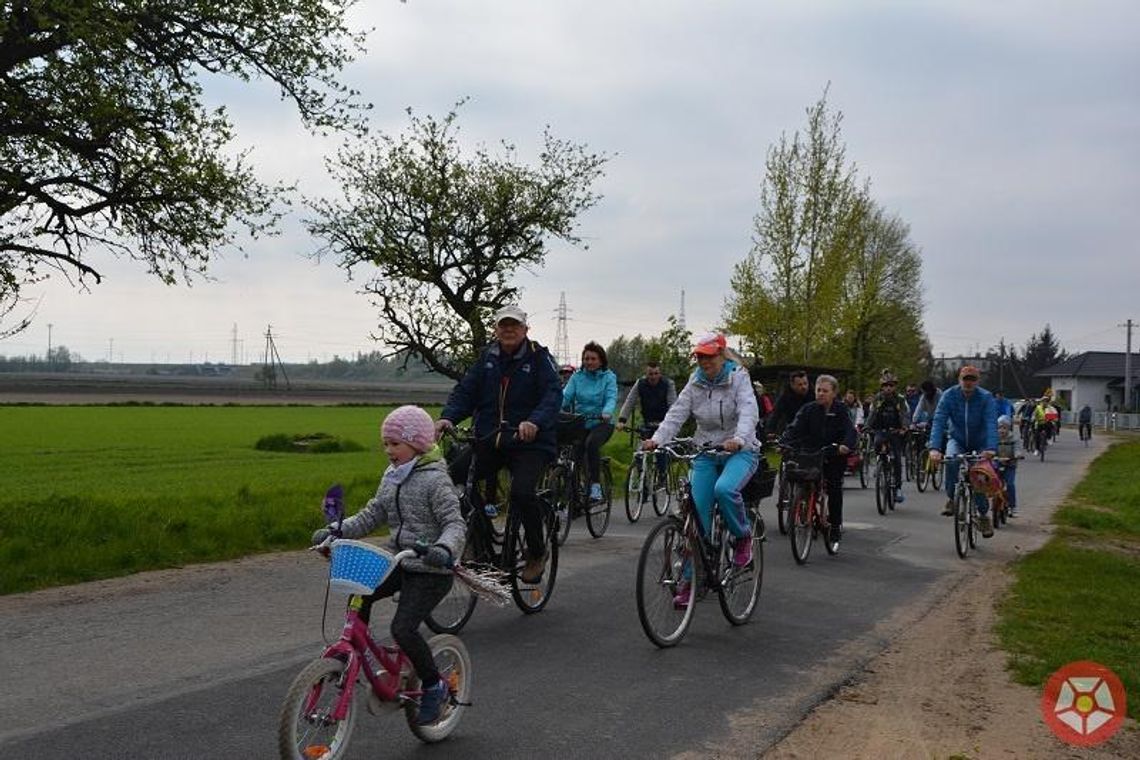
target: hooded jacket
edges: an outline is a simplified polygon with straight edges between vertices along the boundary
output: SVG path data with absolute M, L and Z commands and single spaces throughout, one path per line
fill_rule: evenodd
M 561 410 L 572 411 L 586 416 L 585 425 L 587 429 L 592 428 L 602 421 L 598 418 L 604 414 L 613 417 L 617 399 L 617 379 L 615 373 L 608 369 L 588 370 L 584 368 L 575 371 L 562 391 Z
M 496 444 L 503 447 L 532 446 L 548 451 L 552 456 L 556 451 L 556 421 L 561 402 L 562 385 L 555 365 L 547 349 L 535 342 L 527 340 L 510 356 L 503 355 L 497 341 L 485 349 L 452 391 L 440 417 L 456 423 L 472 416 L 475 434 L 481 437 L 490 436 L 502 422 L 514 427 L 526 420 L 538 425 L 539 433 L 532 443 L 525 443 L 511 436 L 504 436 Z
M 386 477 L 382 479 L 373 498 L 368 501 L 363 509 L 344 521 L 340 529 L 344 538 L 362 538 L 386 523 L 390 528 L 388 547 L 394 551 L 415 547 L 420 540 L 430 545 L 438 544 L 447 548 L 455 561 L 460 558 L 465 543 L 466 525 L 461 513 L 458 498 L 438 447 L 421 456 L 405 479 L 398 484 Z M 402 566 L 408 571 L 448 574 L 450 569 L 429 566 L 417 557 L 405 561 Z
M 971 397 L 967 398 L 959 385 L 955 385 L 944 391 L 935 411 L 929 439 L 933 449 L 941 449 L 945 436 L 953 438 L 964 451 L 996 451 L 998 440 L 994 400 L 989 391 L 979 387 L 975 389 Z
M 698 444 L 720 444 L 733 437 L 747 450 L 758 451 L 760 447 L 755 430 L 758 418 L 758 408 L 748 371 L 727 359 L 721 371 L 714 380 L 709 380 L 699 368 L 695 370 L 652 437 L 658 445 L 670 442 L 691 415 L 698 425 L 693 441 Z

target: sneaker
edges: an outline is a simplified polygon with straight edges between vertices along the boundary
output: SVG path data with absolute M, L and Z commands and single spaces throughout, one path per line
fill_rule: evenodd
M 673 605 L 675 609 L 681 610 L 685 609 L 689 606 L 691 599 L 691 584 L 687 581 L 682 581 L 677 587 L 677 592 L 673 598 Z
M 896 492 L 895 499 L 896 503 L 902 503 L 905 501 L 905 497 L 901 489 L 897 489 Z
M 447 683 L 440 678 L 434 686 L 425 688 L 422 693 L 418 712 L 416 718 L 416 724 L 422 726 L 432 724 L 439 720 L 445 702 L 449 695 Z
M 569 513 L 565 506 L 556 510 L 556 512 L 560 525 L 565 525 L 569 519 Z
M 752 560 L 752 535 L 746 535 L 735 540 L 733 559 L 733 564 L 738 567 L 743 567 L 748 565 Z
M 1018 509 L 1014 506 L 1010 506 L 1007 511 L 1007 516 L 1010 518 L 1015 518 L 1019 516 Z
M 541 557 L 527 559 L 523 569 L 519 576 L 522 581 L 527 584 L 538 584 L 542 579 L 545 570 L 547 555 L 544 553 Z
M 832 544 L 837 544 L 840 542 L 842 535 L 842 530 L 840 526 L 836 525 L 832 525 L 829 529 L 828 541 Z
M 589 498 L 591 502 L 601 502 L 603 499 L 601 487 L 599 483 L 594 483 L 590 485 Z
M 982 536 L 985 538 L 989 538 L 993 536 L 994 532 L 993 524 L 989 515 L 980 515 L 978 519 L 978 524 L 980 528 Z
M 948 499 L 941 513 L 942 516 L 953 516 L 955 512 L 955 505 L 953 499 Z

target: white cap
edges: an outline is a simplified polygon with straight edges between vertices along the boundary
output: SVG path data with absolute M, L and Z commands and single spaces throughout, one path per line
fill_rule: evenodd
M 506 319 L 512 319 L 521 323 L 522 325 L 527 326 L 527 314 L 516 305 L 508 305 L 499 309 L 493 316 L 493 324 L 497 325 L 502 321 Z

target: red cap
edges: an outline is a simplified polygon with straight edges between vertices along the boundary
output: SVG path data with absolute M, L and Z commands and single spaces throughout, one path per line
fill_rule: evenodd
M 966 365 L 961 367 L 958 374 L 959 378 L 972 377 L 976 379 L 980 378 L 979 370 L 974 365 Z
M 693 352 L 694 355 L 712 356 L 721 352 L 727 345 L 725 337 L 722 334 L 709 332 L 702 335 L 697 339 Z

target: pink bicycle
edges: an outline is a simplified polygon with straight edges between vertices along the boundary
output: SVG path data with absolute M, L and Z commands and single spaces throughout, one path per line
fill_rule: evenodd
M 396 645 L 375 643 L 366 623 L 359 616 L 362 594 L 370 594 L 401 561 L 418 553 L 410 548 L 393 555 L 381 548 L 363 541 L 329 539 L 314 549 L 331 552 L 329 589 L 350 592 L 341 638 L 327 647 L 319 658 L 306 665 L 291 684 L 281 710 L 278 732 L 280 758 L 291 760 L 335 760 L 345 755 L 359 708 L 359 700 L 355 698 L 358 684 L 368 693 L 368 710 L 375 715 L 402 709 L 411 732 L 427 744 L 441 741 L 452 733 L 470 703 L 473 681 L 471 659 L 465 646 L 455 635 L 435 635 L 428 642 L 442 679 L 448 685 L 449 695 L 438 722 L 417 726 L 416 717 L 422 690 L 410 660 Z

